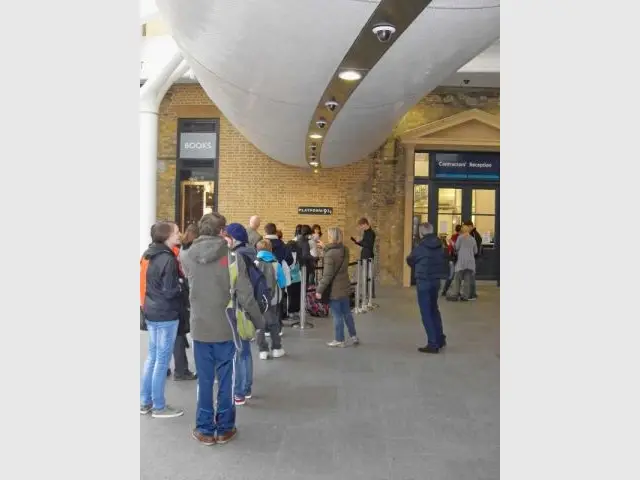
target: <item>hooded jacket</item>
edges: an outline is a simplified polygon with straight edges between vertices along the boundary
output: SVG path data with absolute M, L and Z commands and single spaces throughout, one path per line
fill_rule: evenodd
M 183 269 L 187 277 L 190 289 L 190 312 L 191 334 L 195 341 L 210 343 L 215 343 L 235 340 L 234 327 L 227 317 L 225 310 L 231 297 L 230 288 L 229 260 L 228 256 L 229 252 L 226 241 L 221 237 L 203 235 L 194 240 L 190 248 L 181 256 Z
M 178 262 L 172 250 L 164 244 L 151 244 L 142 256 L 150 261 L 146 273 L 146 285 L 143 309 L 144 315 L 149 321 L 169 321 L 178 320 L 183 307 L 182 294 L 182 288 L 179 281 L 179 271 Z
M 293 257 L 290 249 L 286 246 L 284 242 L 277 237 L 277 235 L 265 235 L 264 239 L 268 239 L 271 243 L 272 247 L 272 251 L 275 257 L 280 264 L 284 260 L 288 265 L 293 265 Z
M 407 264 L 414 269 L 415 278 L 418 284 L 425 284 L 434 283 L 445 277 L 445 257 L 442 242 L 434 233 L 425 235 L 418 245 L 414 247 L 411 253 L 407 258 Z
M 322 277 L 317 287 L 317 292 L 321 294 L 331 285 L 330 300 L 334 300 L 349 297 L 350 293 L 350 279 L 348 274 L 349 254 L 348 248 L 342 244 L 329 244 L 325 246 L 324 255 L 324 268 Z

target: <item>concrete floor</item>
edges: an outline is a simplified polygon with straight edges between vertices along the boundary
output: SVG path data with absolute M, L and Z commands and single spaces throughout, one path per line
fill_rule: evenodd
M 302 332 L 286 328 L 283 344 L 288 354 L 284 359 L 260 361 L 254 352 L 254 398 L 237 412 L 238 437 L 227 445 L 206 447 L 191 438 L 195 409 L 195 382 L 182 383 L 168 382 L 166 394 L 169 402 L 185 409 L 185 417 L 163 420 L 141 417 L 141 479 L 202 480 L 495 480 L 499 477 L 499 291 L 494 285 L 478 285 L 479 301 L 466 303 L 441 302 L 444 326 L 449 344 L 445 352 L 438 355 L 420 354 L 415 348 L 425 344 L 424 333 L 419 318 L 413 289 L 380 289 L 377 311 L 355 317 L 362 346 L 329 350 L 324 343 L 331 338 L 331 318 L 315 319 L 316 328 Z M 146 353 L 146 335 L 141 333 L 141 367 Z

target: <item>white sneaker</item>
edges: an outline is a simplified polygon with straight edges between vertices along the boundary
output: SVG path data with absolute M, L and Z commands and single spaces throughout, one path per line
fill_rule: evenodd
M 284 356 L 285 354 L 285 353 L 284 349 L 280 348 L 282 349 L 274 349 L 272 352 L 273 358 L 280 358 Z
M 265 332 L 265 337 L 270 338 L 271 335 L 270 332 Z
M 259 354 L 259 358 L 262 360 L 268 360 L 269 358 L 269 352 L 260 352 Z
M 327 343 L 327 345 L 328 347 L 337 348 L 345 347 L 345 343 L 343 342 L 339 342 L 335 340 L 332 341 Z
M 360 342 L 357 336 L 353 336 L 352 338 L 351 336 L 351 341 L 353 345 L 359 345 L 360 343 Z

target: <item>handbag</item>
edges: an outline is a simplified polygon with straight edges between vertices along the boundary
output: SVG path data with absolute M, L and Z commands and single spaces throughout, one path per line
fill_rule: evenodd
M 343 258 L 341 263 L 339 267 L 335 272 L 333 277 L 326 289 L 322 292 L 320 301 L 323 303 L 328 304 L 330 300 L 333 283 L 337 275 L 341 269 L 344 263 L 346 256 L 346 251 L 343 246 Z

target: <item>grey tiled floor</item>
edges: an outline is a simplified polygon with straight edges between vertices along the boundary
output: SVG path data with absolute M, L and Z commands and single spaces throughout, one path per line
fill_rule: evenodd
M 209 447 L 199 445 L 190 435 L 195 413 L 195 383 L 167 383 L 167 401 L 185 409 L 185 417 L 168 420 L 140 419 L 141 441 L 141 479 L 202 480 L 330 480 L 493 480 L 499 477 L 499 291 L 494 285 L 479 285 L 479 301 L 472 303 L 440 303 L 449 346 L 441 355 L 419 354 L 415 348 L 426 343 L 419 318 L 413 289 L 380 289 L 378 301 L 379 309 L 355 318 L 362 345 L 354 348 L 330 350 L 324 344 L 331 336 L 331 319 L 315 319 L 316 329 L 301 332 L 286 328 L 283 344 L 288 354 L 284 359 L 261 361 L 254 355 L 254 399 L 237 411 L 238 437 L 228 445 Z M 141 365 L 146 351 L 146 335 L 141 334 Z

